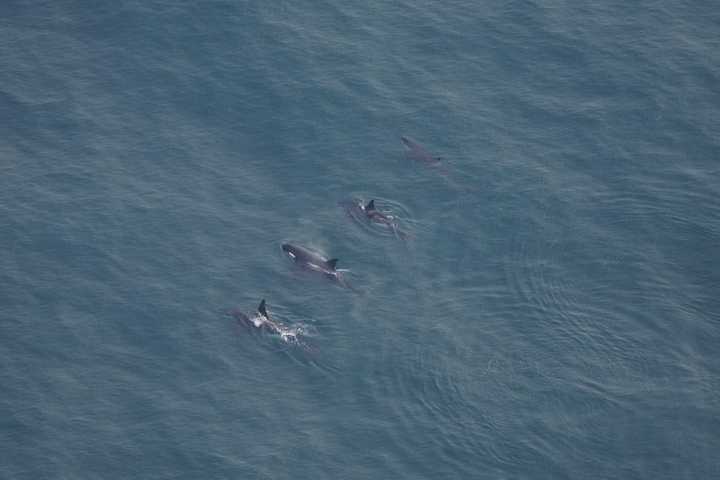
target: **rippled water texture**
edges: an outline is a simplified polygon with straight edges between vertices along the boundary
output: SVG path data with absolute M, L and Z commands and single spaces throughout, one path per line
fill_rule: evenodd
M 715 3 L 397 1 L 393 2 L 101 1 L 49 2 L 10 0 L 0 7 L 0 479 L 395 478 L 584 478 L 717 479 L 720 444 L 720 163 L 720 17 Z M 279 246 L 287 241 L 305 246 L 337 261 L 352 290 L 295 268 Z M 304 341 L 238 323 L 231 311 L 253 312 L 264 297 L 271 316 Z M 373 222 L 356 206 L 372 199 L 398 226 Z M 413 138 L 436 162 L 408 154 L 400 137 Z

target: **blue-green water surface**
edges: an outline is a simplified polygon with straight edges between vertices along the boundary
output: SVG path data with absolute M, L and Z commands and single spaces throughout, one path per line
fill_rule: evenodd
M 12 0 L 0 4 L 0 475 L 4 479 L 579 479 L 707 479 L 720 477 L 720 12 L 713 2 L 417 1 L 312 2 L 308 1 Z M 251 313 L 263 297 L 275 319 L 307 327 L 307 348 L 241 327 L 228 312 L 237 308 Z M 354 291 L 296 269 L 279 247 L 294 242 L 338 259 Z M 408 239 L 348 216 L 342 205 L 352 198 L 375 201 L 402 224 Z M 445 163 L 441 170 L 404 156 L 400 135 L 410 135 Z

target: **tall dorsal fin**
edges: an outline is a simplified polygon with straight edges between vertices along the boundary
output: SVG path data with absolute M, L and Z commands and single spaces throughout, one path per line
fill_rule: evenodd
M 268 318 L 268 314 L 266 308 L 266 302 L 263 298 L 258 308 L 258 312 L 265 317 Z
M 337 257 L 332 259 L 328 260 L 326 263 L 328 267 L 332 270 L 334 270 L 336 269 L 336 265 L 338 261 Z
M 369 211 L 371 210 L 375 210 L 376 208 L 375 209 L 374 199 L 371 199 L 368 203 L 365 208 L 365 210 Z

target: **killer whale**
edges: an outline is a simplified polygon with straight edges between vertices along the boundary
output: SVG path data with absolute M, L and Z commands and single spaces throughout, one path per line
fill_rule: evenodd
M 284 325 L 283 323 L 272 318 L 267 311 L 265 299 L 262 299 L 254 315 L 250 316 L 237 309 L 230 312 L 242 326 L 262 332 L 279 336 L 285 342 L 299 345 L 307 349 L 312 348 L 300 338 L 306 333 L 305 327 L 301 325 L 289 326 Z
M 424 147 L 414 140 L 406 136 L 401 136 L 401 141 L 406 148 L 406 156 L 411 159 L 427 165 L 436 167 L 442 165 L 442 157 L 435 157 Z
M 321 255 L 304 247 L 285 243 L 281 245 L 282 250 L 299 266 L 303 269 L 321 274 L 326 277 L 335 281 L 344 287 L 351 288 L 345 281 L 340 271 L 336 268 L 338 260 L 337 258 L 327 259 Z
M 281 333 L 282 327 L 270 318 L 266 308 L 266 303 L 265 299 L 262 299 L 255 314 L 251 316 L 244 313 L 238 310 L 234 310 L 231 312 L 238 322 L 245 326 L 267 331 L 271 333 Z
M 385 213 L 377 208 L 375 204 L 375 200 L 371 199 L 367 204 L 363 204 L 363 202 L 358 200 L 353 200 L 352 204 L 345 209 L 354 209 L 364 217 L 367 221 L 387 226 L 395 236 L 405 241 L 409 236 L 407 233 L 401 230 L 394 216 Z

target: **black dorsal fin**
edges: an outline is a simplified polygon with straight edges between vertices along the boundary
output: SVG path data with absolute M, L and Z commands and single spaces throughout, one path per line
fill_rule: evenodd
M 334 270 L 336 269 L 336 265 L 338 261 L 337 257 L 332 259 L 328 260 L 326 263 L 328 267 L 332 270 Z
M 371 199 L 368 203 L 365 208 L 365 210 L 369 211 L 371 210 L 375 210 L 376 208 L 375 209 L 374 199 Z
M 258 308 L 258 312 L 265 317 L 268 318 L 268 316 L 266 308 L 266 302 L 263 298 Z

